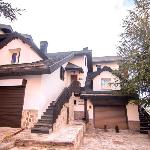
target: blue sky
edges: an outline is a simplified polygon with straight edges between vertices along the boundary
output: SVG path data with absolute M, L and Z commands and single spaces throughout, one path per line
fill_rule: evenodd
M 129 7 L 133 5 L 134 4 L 134 0 L 124 0 L 123 5 L 127 7 Z
M 132 5 L 132 0 L 70 0 L 46 0 L 42 1 L 28 0 L 8 0 L 15 6 L 26 9 L 26 12 L 23 12 L 22 16 L 19 16 L 17 21 L 12 23 L 5 19 L 1 19 L 1 23 L 11 24 L 15 31 L 23 33 L 31 34 L 36 44 L 39 45 L 39 41 L 43 40 L 47 40 L 49 44 L 48 48 L 48 52 L 66 51 L 73 50 L 80 50 L 84 47 L 88 47 L 93 50 L 93 56 L 116 55 L 117 42 L 119 39 L 119 34 L 123 31 L 121 26 L 122 24 L 122 19 L 127 15 L 127 11 Z

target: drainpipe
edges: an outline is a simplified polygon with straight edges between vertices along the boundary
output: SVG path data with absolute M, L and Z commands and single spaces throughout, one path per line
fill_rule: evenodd
M 88 121 L 88 117 L 87 112 L 88 114 L 87 109 L 87 99 L 84 99 L 84 116 L 86 124 Z

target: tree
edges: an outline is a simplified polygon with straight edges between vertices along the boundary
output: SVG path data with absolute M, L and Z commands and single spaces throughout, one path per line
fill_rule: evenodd
M 23 11 L 23 10 L 16 8 L 12 7 L 11 3 L 5 2 L 2 0 L 0 0 L 0 16 L 4 16 L 6 18 L 11 19 L 9 20 L 13 21 L 17 19 L 17 14 L 20 15 L 21 15 L 21 11 Z
M 121 38 L 118 49 L 118 55 L 122 57 L 122 59 L 120 63 L 120 67 L 118 71 L 115 71 L 115 75 L 120 78 L 121 93 L 124 95 L 138 94 L 138 97 L 134 99 L 133 103 L 144 104 L 145 106 L 150 105 L 150 1 L 148 0 L 135 0 L 135 4 L 133 9 L 129 10 L 129 14 L 128 15 L 123 21 L 123 25 L 124 31 L 121 35 Z

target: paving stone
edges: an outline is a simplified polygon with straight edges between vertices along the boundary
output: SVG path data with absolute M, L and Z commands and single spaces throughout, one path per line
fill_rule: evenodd
M 52 134 L 41 134 L 31 133 L 31 130 L 27 129 L 14 136 L 9 140 L 11 141 L 15 141 L 15 146 L 17 146 L 11 149 L 12 150 L 35 150 L 39 149 L 44 150 L 71 150 L 76 149 L 79 147 L 80 143 L 81 140 L 82 142 L 84 129 L 84 125 L 83 123 L 79 123 L 77 124 L 69 125 L 62 128 L 59 131 L 51 133 Z
M 120 130 L 120 133 L 116 133 L 114 130 L 109 130 L 106 132 L 103 131 L 105 130 L 97 129 L 88 129 L 84 137 L 84 141 L 82 145 L 80 146 L 79 150 L 150 150 L 150 140 L 148 137 L 148 135 L 138 133 L 138 132 L 126 130 Z

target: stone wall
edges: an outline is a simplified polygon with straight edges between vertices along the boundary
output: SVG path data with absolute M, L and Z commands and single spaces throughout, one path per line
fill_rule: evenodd
M 53 128 L 54 133 L 55 132 L 59 130 L 61 128 L 65 126 L 69 123 L 69 112 L 68 114 L 69 104 L 67 103 L 65 104 L 64 105 L 61 111 L 61 112 L 56 121 L 56 123 L 54 123 Z
M 55 124 L 53 126 L 53 130 L 54 132 L 59 130 L 60 128 L 66 126 L 64 125 L 70 124 L 70 125 L 74 123 L 74 101 L 75 97 L 73 93 L 71 97 L 72 98 L 70 98 L 68 103 L 64 104 L 64 105 L 59 116 L 58 117 Z
M 94 123 L 93 119 L 89 119 L 87 124 L 87 128 L 94 128 Z
M 73 93 L 71 97 L 69 100 L 69 124 L 71 124 L 74 120 L 74 97 L 75 97 Z
M 29 128 L 33 127 L 36 122 L 37 122 L 38 118 L 38 110 L 33 110 L 27 109 L 29 110 L 23 110 L 22 112 L 21 127 L 22 128 Z
M 74 111 L 74 119 L 77 120 L 82 120 L 84 117 L 84 111 Z

